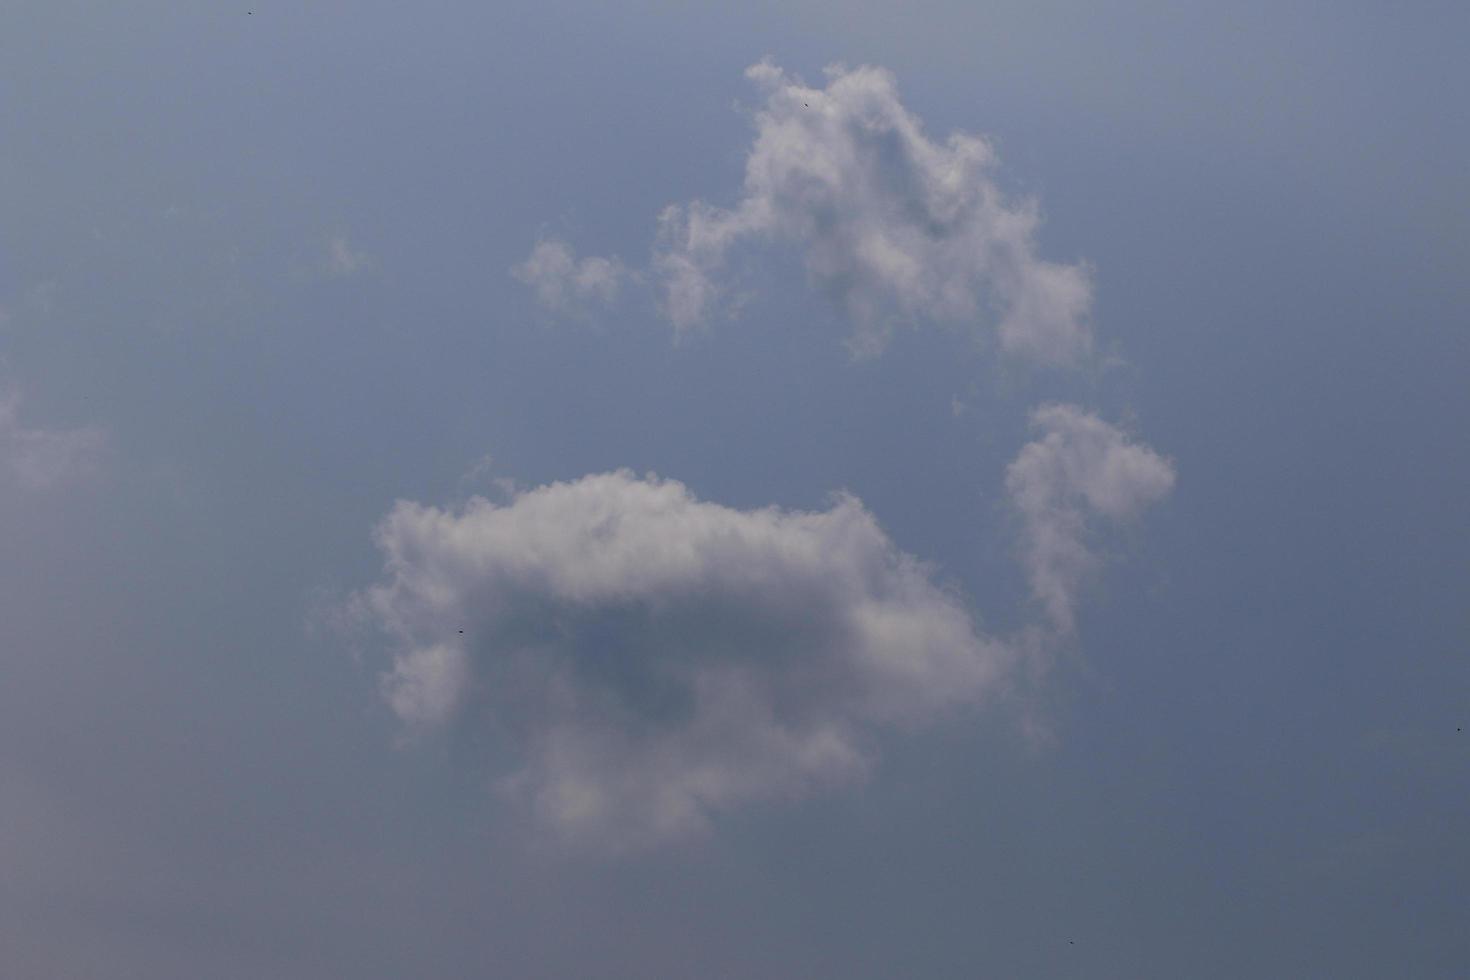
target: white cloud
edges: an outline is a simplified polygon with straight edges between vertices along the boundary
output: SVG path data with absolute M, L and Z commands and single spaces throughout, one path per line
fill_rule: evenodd
M 457 512 L 400 501 L 378 528 L 377 540 L 386 557 L 386 581 L 356 597 L 357 610 L 396 638 L 399 652 L 382 685 L 390 706 L 411 729 L 457 724 L 489 727 L 520 765 L 501 785 L 566 837 L 603 846 L 630 846 L 700 831 L 712 816 L 746 802 L 791 796 L 863 776 L 873 757 L 867 740 L 875 727 L 919 723 L 946 708 L 973 704 L 995 688 L 1011 657 L 1005 645 L 980 634 L 961 600 L 935 584 L 928 567 L 897 549 L 858 499 L 840 495 L 827 511 L 739 510 L 698 500 L 681 483 L 619 471 L 519 492 L 504 506 L 477 497 Z
M 881 68 L 828 69 L 826 88 L 811 88 L 767 61 L 748 68 L 747 76 L 760 86 L 765 102 L 755 114 L 756 138 L 746 160 L 743 198 L 730 210 L 698 201 L 663 211 L 653 267 L 664 288 L 663 310 L 679 329 L 703 322 L 720 299 L 728 254 L 744 242 L 785 242 L 800 248 L 810 280 L 837 299 L 856 325 L 855 350 L 878 350 L 891 320 L 922 318 L 979 328 L 993 318 L 1002 349 L 1048 363 L 1071 363 L 1090 350 L 1091 283 L 1086 268 L 1043 261 L 1034 252 L 1038 212 L 1033 202 L 1007 200 L 992 178 L 996 157 L 983 138 L 959 132 L 938 143 L 925 135 L 920 120 L 900 103 L 893 76 Z
M 1098 562 L 1087 545 L 1090 515 L 1096 514 L 1116 522 L 1132 518 L 1147 506 L 1169 494 L 1176 476 L 1170 463 L 1147 446 L 1131 441 L 1124 432 L 1075 406 L 1054 404 L 1035 409 L 1030 420 L 1042 437 L 1026 445 L 1007 469 L 1007 490 L 1024 524 L 1023 559 L 1034 596 L 1042 603 L 1054 628 L 1069 634 L 1074 628 L 1078 587 Z
M 99 464 L 105 439 L 102 430 L 95 427 L 64 429 L 27 428 L 19 419 L 19 398 L 14 392 L 0 396 L 0 469 L 22 487 L 32 490 L 46 489 L 71 479 L 82 477 L 94 471 Z
M 893 75 L 880 68 L 828 68 L 826 88 L 810 88 L 766 60 L 749 68 L 745 75 L 761 87 L 765 102 L 754 114 L 756 138 L 747 157 L 742 199 L 731 209 L 698 201 L 667 207 L 660 215 L 651 272 L 661 291 L 661 311 L 681 331 L 706 322 L 714 311 L 733 312 L 727 281 L 729 255 L 743 244 L 794 244 L 803 256 L 809 279 L 836 300 L 855 325 L 850 344 L 857 353 L 873 353 L 882 348 L 891 322 L 923 319 L 961 325 L 979 332 L 992 323 L 1001 349 L 1049 365 L 1074 363 L 1091 351 L 1091 280 L 1085 265 L 1048 262 L 1036 256 L 1037 205 L 1030 200 L 1010 200 L 993 180 L 994 153 L 982 137 L 956 132 L 940 143 L 927 137 L 919 119 L 900 103 Z M 514 272 L 555 313 L 585 312 L 587 301 L 613 302 L 620 279 L 631 278 L 615 259 L 587 258 L 577 262 L 567 244 L 544 240 Z
M 563 315 L 585 315 L 595 306 L 609 306 L 616 300 L 622 281 L 629 275 L 617 258 L 589 257 L 578 261 L 569 246 L 559 240 L 549 239 L 538 243 L 525 261 L 514 267 L 511 273 L 519 280 L 532 288 L 539 303 L 551 312 Z

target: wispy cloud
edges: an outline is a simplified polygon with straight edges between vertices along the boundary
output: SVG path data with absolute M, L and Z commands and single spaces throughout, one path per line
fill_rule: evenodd
M 1042 604 L 1053 627 L 1064 634 L 1073 632 L 1079 587 L 1098 562 L 1087 543 L 1094 516 L 1117 522 L 1130 519 L 1169 493 L 1176 479 L 1173 464 L 1146 446 L 1131 440 L 1122 430 L 1075 406 L 1052 404 L 1034 410 L 1030 424 L 1041 433 L 1040 438 L 1026 445 L 1008 468 L 1006 482 L 1010 497 L 1023 522 L 1022 557 L 1033 594 Z
M 25 426 L 19 418 L 20 398 L 15 392 L 0 395 L 0 470 L 21 487 L 31 490 L 43 490 L 93 473 L 100 464 L 105 438 L 103 430 L 94 426 L 66 429 L 49 429 Z
M 590 257 L 578 260 L 569 246 L 560 240 L 549 239 L 538 242 L 526 260 L 511 269 L 515 278 L 532 288 L 539 303 L 548 310 L 559 315 L 586 316 L 596 308 L 611 305 L 617 298 L 623 282 L 629 278 L 629 273 L 617 258 Z
M 341 278 L 350 277 L 370 268 L 372 263 L 371 257 L 367 253 L 355 249 L 345 236 L 339 235 L 329 240 L 325 264 L 325 270 L 329 275 Z

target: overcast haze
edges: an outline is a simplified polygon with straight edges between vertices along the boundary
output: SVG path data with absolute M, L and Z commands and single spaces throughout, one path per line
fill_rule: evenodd
M 0 973 L 7 977 L 1464 977 L 1470 969 L 1470 278 L 1470 117 L 1462 6 L 1045 4 L 496 4 L 280 3 L 0 3 Z

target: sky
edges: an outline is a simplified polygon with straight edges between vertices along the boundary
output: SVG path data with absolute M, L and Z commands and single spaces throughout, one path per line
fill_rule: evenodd
M 1041 3 L 383 3 L 110 4 L 0 2 L 0 974 L 18 977 L 1462 977 L 1470 967 L 1470 438 L 1470 117 L 1464 5 Z

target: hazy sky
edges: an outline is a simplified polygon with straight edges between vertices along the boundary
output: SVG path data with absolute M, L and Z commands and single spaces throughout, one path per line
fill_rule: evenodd
M 88 3 L 0 2 L 0 975 L 30 978 L 627 977 L 1463 977 L 1470 968 L 1470 185 L 1469 18 L 1463 5 L 873 3 L 691 4 Z

